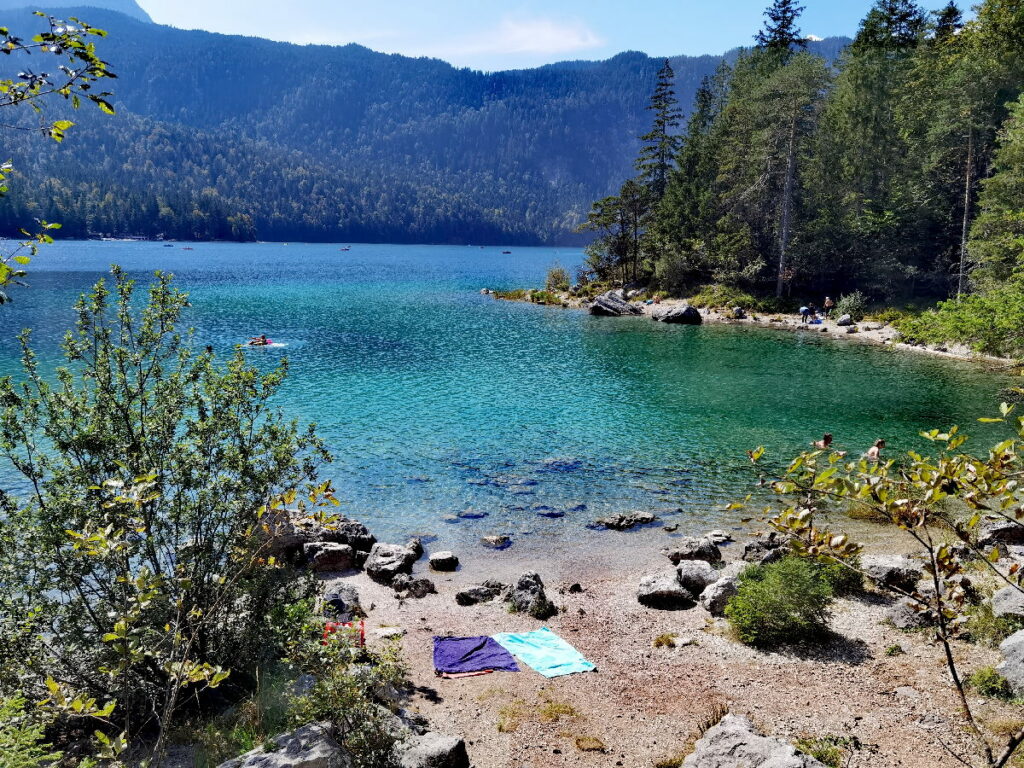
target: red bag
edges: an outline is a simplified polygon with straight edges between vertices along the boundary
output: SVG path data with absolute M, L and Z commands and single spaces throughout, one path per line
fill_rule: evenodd
M 350 629 L 355 629 L 355 622 L 344 622 L 328 621 L 325 625 L 323 636 L 322 644 L 326 646 L 329 636 L 341 630 Z M 358 622 L 359 638 L 358 643 L 360 647 L 365 647 L 365 623 L 363 619 Z

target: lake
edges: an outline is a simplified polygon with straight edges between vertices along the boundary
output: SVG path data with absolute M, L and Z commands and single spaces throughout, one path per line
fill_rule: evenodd
M 186 321 L 196 329 L 196 341 L 227 357 L 237 343 L 262 332 L 286 347 L 246 350 L 252 361 L 268 366 L 287 354 L 292 371 L 276 403 L 288 414 L 316 424 L 337 459 L 324 473 L 334 481 L 345 512 L 363 520 L 385 540 L 419 532 L 456 545 L 492 532 L 569 547 L 602 535 L 586 531 L 585 524 L 604 513 L 637 509 L 683 511 L 669 516 L 686 532 L 735 523 L 738 514 L 722 507 L 752 491 L 758 479 L 745 451 L 762 444 L 779 462 L 830 430 L 839 446 L 857 454 L 883 436 L 893 451 L 925 447 L 917 432 L 958 423 L 981 440 L 996 434 L 975 420 L 994 411 L 1004 379 L 970 364 L 801 333 L 714 325 L 699 327 L 666 326 L 643 318 L 593 318 L 583 312 L 496 301 L 479 290 L 537 286 L 555 260 L 573 269 L 583 255 L 571 249 L 470 247 L 362 245 L 246 244 L 179 244 L 64 241 L 44 249 L 30 267 L 29 287 L 14 289 L 15 303 L 0 309 L 0 374 L 18 374 L 17 330 L 32 326 L 41 363 L 50 368 L 59 358 L 59 340 L 73 320 L 72 302 L 115 262 L 142 280 L 158 268 L 173 271 L 192 298 Z M 451 519 L 468 510 L 476 519 Z

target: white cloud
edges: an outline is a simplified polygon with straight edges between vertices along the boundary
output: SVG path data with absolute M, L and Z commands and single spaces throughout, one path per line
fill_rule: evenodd
M 806 40 L 814 42 L 820 42 L 824 40 L 824 38 L 816 35 L 810 34 L 805 37 Z
M 579 19 L 559 20 L 544 17 L 528 18 L 505 17 L 496 27 L 430 46 L 417 53 L 448 59 L 460 59 L 484 54 L 497 55 L 531 55 L 548 56 L 598 48 L 607 42 Z

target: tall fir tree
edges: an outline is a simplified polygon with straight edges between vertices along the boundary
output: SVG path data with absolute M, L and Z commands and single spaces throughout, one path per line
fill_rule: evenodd
M 682 116 L 674 90 L 674 72 L 667 58 L 658 73 L 657 83 L 648 107 L 654 114 L 652 129 L 641 137 L 642 146 L 636 162 L 640 182 L 646 187 L 651 204 L 656 204 L 664 197 L 669 175 L 682 138 L 676 133 Z
M 766 10 L 764 14 L 767 20 L 764 27 L 755 37 L 758 47 L 764 48 L 774 52 L 781 52 L 787 54 L 795 49 L 806 47 L 806 41 L 797 25 L 797 20 L 804 10 L 803 6 L 797 5 L 796 0 L 774 0 L 773 5 Z
M 951 0 L 943 9 L 935 12 L 935 38 L 939 41 L 946 41 L 958 34 L 963 27 L 963 14 L 955 1 Z

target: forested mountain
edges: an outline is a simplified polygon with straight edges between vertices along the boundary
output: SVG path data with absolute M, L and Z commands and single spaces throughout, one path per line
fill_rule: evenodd
M 640 135 L 649 129 L 651 116 L 645 107 L 662 61 L 631 51 L 602 62 L 567 62 L 529 70 L 489 73 L 458 69 L 438 60 L 379 54 L 359 46 L 302 46 L 158 26 L 101 9 L 67 10 L 110 32 L 97 47 L 119 77 L 113 84 L 116 117 L 78 112 L 67 116 L 78 123 L 58 148 L 28 133 L 5 136 L 3 150 L 23 175 L 13 179 L 11 194 L 0 205 L 0 232 L 11 233 L 35 217 L 64 223 L 63 235 L 135 235 L 200 238 L 543 243 L 581 241 L 574 233 L 592 199 L 613 191 L 631 166 Z M 686 101 L 722 61 L 722 56 L 674 57 L 675 87 Z M 847 40 L 835 39 L 813 44 L 822 55 L 835 58 Z M 7 27 L 33 23 L 26 12 L 5 15 Z
M 71 8 L 76 9 L 86 5 L 91 12 L 95 9 L 104 9 L 121 13 L 144 22 L 152 22 L 151 16 L 134 0 L 90 0 L 86 4 L 79 0 L 47 0 L 32 7 L 41 7 L 52 13 L 64 13 L 65 9 Z M 18 11 L 25 8 L 25 0 L 0 0 L 0 11 L 5 13 L 11 11 Z M 72 12 L 66 15 L 74 15 Z

